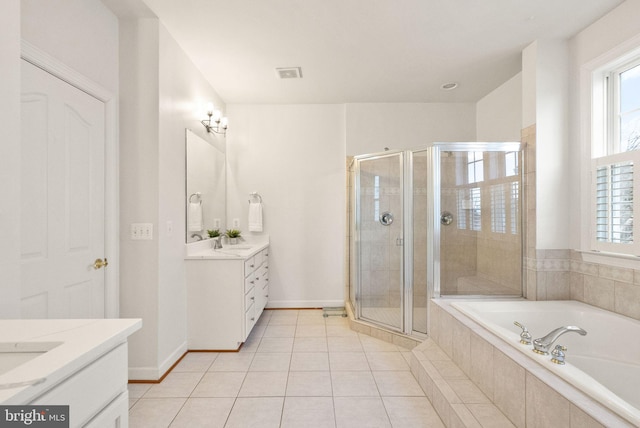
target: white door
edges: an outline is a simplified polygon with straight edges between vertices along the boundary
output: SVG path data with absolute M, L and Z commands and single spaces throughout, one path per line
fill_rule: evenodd
M 105 294 L 104 267 L 95 270 L 94 261 L 104 258 L 104 195 L 105 107 L 104 103 L 23 60 L 22 73 L 21 147 L 22 151 L 21 180 L 21 313 L 23 318 L 103 318 L 105 311 Z

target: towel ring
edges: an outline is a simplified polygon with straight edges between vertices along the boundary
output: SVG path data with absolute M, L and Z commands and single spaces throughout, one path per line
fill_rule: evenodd
M 189 197 L 189 203 L 193 203 L 193 197 L 196 197 L 197 201 L 197 202 L 202 203 L 201 198 L 201 193 L 199 192 L 198 192 L 191 194 Z
M 249 194 L 249 199 L 248 201 L 250 205 L 252 202 L 252 198 L 254 198 L 258 199 L 258 203 L 262 203 L 262 198 L 260 194 L 256 192 L 253 192 Z

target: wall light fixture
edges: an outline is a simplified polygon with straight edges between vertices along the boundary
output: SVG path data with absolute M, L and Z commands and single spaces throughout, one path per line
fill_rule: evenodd
M 201 122 L 206 129 L 208 133 L 212 132 L 218 134 L 225 135 L 228 127 L 228 119 L 225 117 L 221 117 L 221 113 L 219 110 L 215 110 L 213 104 L 209 103 L 207 107 L 207 113 L 208 119 L 202 120 Z

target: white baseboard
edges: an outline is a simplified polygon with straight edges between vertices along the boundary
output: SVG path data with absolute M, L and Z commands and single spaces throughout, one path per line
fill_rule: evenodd
M 288 308 L 312 308 L 335 307 L 341 307 L 345 306 L 345 300 L 287 300 L 285 301 L 269 301 L 266 307 L 267 309 Z
M 129 380 L 150 381 L 158 381 L 187 351 L 187 342 L 185 341 L 177 348 L 163 361 L 159 367 L 130 367 L 128 371 L 128 376 Z

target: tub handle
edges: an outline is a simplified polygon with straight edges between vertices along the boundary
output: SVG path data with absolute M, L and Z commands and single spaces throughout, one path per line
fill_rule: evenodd
M 524 345 L 530 345 L 532 341 L 532 337 L 528 330 L 525 326 L 520 323 L 514 320 L 514 324 L 522 329 L 522 331 L 520 335 L 520 343 Z
M 551 361 L 556 364 L 563 365 L 565 364 L 565 353 L 562 351 L 566 351 L 567 349 L 565 346 L 561 345 L 557 345 L 551 353 L 552 356 Z

